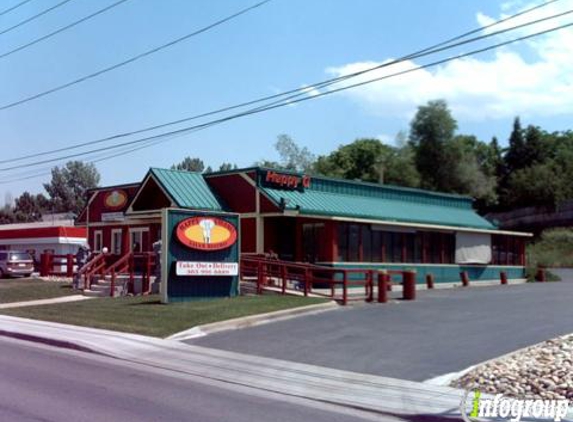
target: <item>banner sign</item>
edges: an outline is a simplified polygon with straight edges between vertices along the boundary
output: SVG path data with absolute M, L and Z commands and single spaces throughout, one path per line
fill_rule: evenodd
M 109 212 L 107 213 L 102 213 L 101 216 L 101 221 L 104 222 L 120 222 L 125 220 L 125 216 L 123 212 Z
M 238 276 L 239 264 L 237 263 L 215 262 L 201 262 L 177 261 L 176 266 L 176 275 L 181 276 Z

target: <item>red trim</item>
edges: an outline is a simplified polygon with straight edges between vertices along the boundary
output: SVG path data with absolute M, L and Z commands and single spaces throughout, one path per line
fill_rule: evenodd
M 31 238 L 54 237 L 64 237 L 85 238 L 87 234 L 86 229 L 81 227 L 55 226 L 52 227 L 28 228 L 5 230 L 0 230 L 0 239 L 24 239 Z

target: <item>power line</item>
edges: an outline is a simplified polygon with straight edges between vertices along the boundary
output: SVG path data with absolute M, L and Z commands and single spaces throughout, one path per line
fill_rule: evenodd
M 13 30 L 22 26 L 54 10 L 73 0 L 63 0 L 63 1 L 47 9 L 43 10 L 43 11 L 12 26 L 4 30 L 0 31 L 0 35 L 2 35 Z
M 33 0 L 25 0 L 21 2 L 0 12 L 0 16 L 2 16 L 24 5 Z
M 266 101 L 281 98 L 275 102 L 266 105 L 272 105 L 293 99 L 307 94 L 308 89 L 319 89 L 380 69 L 393 65 L 406 60 L 418 58 L 441 52 L 470 43 L 552 19 L 573 13 L 573 9 L 553 15 L 473 38 L 450 45 L 452 41 L 461 39 L 469 34 L 473 34 L 479 31 L 475 29 L 460 35 L 402 57 L 361 71 L 354 72 L 350 74 L 330 79 L 307 86 L 264 97 L 254 100 L 173 121 L 107 137 L 52 150 L 27 155 L 10 159 L 0 160 L 0 164 L 21 161 L 40 156 L 53 154 L 111 141 L 117 139 L 155 130 L 174 125 L 214 115 Z M 484 28 L 492 27 L 559 0 L 553 0 L 549 3 L 544 3 L 488 25 Z
M 39 93 L 14 102 L 1 106 L 0 110 L 5 110 L 57 92 L 114 70 L 175 45 L 223 24 L 268 3 L 273 0 L 264 0 L 217 21 L 196 31 L 144 52 L 116 64 L 58 86 Z
M 124 3 L 129 0 L 120 0 L 87 16 L 50 33 L 36 39 L 11 50 L 4 53 L 0 53 L 0 59 L 4 58 L 17 52 L 41 42 L 78 25 L 112 9 Z
M 91 157 L 86 161 L 93 164 L 115 158 L 135 152 L 162 142 L 183 136 L 188 134 L 189 132 L 178 134 L 169 136 L 168 139 L 153 140 L 138 146 L 126 148 L 122 151 L 111 154 L 98 154 L 95 158 Z M 43 168 L 12 175 L 12 179 L 0 180 L 0 184 L 4 184 L 33 179 L 39 177 L 50 175 L 53 167 L 47 167 Z
M 573 26 L 573 22 L 545 30 L 475 50 L 452 57 L 447 58 L 395 73 L 387 75 L 320 93 L 310 97 L 305 97 L 277 104 L 258 107 L 247 111 L 208 122 L 156 135 L 130 141 L 108 147 L 99 148 L 92 150 L 47 160 L 43 160 L 35 163 L 16 166 L 0 169 L 1 172 L 64 160 L 94 153 L 122 147 L 130 145 L 135 145 L 154 140 L 158 140 L 168 136 L 187 133 L 200 130 L 243 117 L 260 113 L 293 104 L 319 98 L 336 93 L 361 86 L 414 72 L 463 58 L 493 50 L 497 48 L 543 35 Z

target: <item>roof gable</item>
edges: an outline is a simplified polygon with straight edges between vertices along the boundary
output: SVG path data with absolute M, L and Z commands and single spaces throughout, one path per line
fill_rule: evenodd
M 171 206 L 191 209 L 219 211 L 223 209 L 220 203 L 208 186 L 201 174 L 186 171 L 151 168 L 147 174 L 137 194 L 130 207 L 130 212 L 153 210 Z

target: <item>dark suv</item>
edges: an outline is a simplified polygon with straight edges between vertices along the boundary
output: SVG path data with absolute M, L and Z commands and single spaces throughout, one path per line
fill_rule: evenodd
M 32 258 L 29 253 L 21 251 L 0 251 L 0 277 L 21 275 L 22 276 L 29 277 L 34 270 L 34 263 Z

